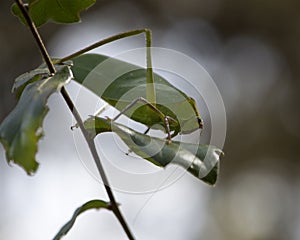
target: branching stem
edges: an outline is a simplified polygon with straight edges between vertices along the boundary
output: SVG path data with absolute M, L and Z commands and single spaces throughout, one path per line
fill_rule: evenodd
M 119 209 L 118 203 L 116 201 L 111 188 L 107 177 L 98 154 L 96 148 L 94 141 L 91 137 L 87 131 L 84 126 L 83 120 L 81 118 L 79 113 L 69 95 L 64 87 L 61 88 L 61 93 L 65 101 L 77 122 L 81 130 L 88 145 L 97 167 L 99 173 L 101 177 L 105 187 L 107 193 L 110 200 L 111 208 L 113 212 L 119 221 L 127 235 L 128 239 L 133 240 L 134 238 L 129 228 L 127 223 L 121 213 Z M 15 0 L 23 15 L 36 42 L 44 60 L 51 74 L 55 74 L 56 71 L 54 66 L 49 55 L 45 46 L 38 32 L 36 27 L 29 14 L 22 0 Z

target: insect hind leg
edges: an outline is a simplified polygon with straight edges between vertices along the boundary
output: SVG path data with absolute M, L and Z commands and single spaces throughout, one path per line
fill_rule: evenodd
M 169 142 L 170 144 L 172 136 L 170 129 L 170 121 L 174 122 L 178 122 L 176 120 L 171 117 L 166 115 L 162 112 L 154 105 L 143 97 L 140 97 L 134 100 L 129 104 L 118 114 L 112 119 L 112 121 L 116 121 L 120 116 L 124 114 L 135 105 L 140 102 L 144 103 L 145 104 L 150 107 L 153 111 L 160 115 L 161 119 L 163 119 L 164 124 L 167 135 L 168 144 Z M 150 127 L 148 127 L 144 134 L 148 133 L 150 129 Z

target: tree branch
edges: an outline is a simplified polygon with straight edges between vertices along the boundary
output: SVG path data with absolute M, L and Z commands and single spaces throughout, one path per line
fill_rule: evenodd
M 62 86 L 61 93 L 65 101 L 77 122 L 81 130 L 88 145 L 97 167 L 99 173 L 101 177 L 103 182 L 110 201 L 111 206 L 112 210 L 122 226 L 127 236 L 131 240 L 135 240 L 129 228 L 127 223 L 121 213 L 119 209 L 118 204 L 116 201 L 111 188 L 99 156 L 97 152 L 95 144 L 93 138 L 90 137 L 89 134 L 85 128 L 82 120 L 79 113 L 69 95 L 64 87 Z M 44 60 L 46 63 L 51 74 L 55 74 L 56 71 L 54 66 L 44 44 L 39 34 L 35 25 L 22 1 L 23 0 L 15 0 L 21 11 L 26 21 Z

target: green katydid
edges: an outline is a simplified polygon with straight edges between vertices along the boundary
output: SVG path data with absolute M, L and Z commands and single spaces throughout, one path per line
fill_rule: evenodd
M 151 31 L 148 29 L 140 29 L 118 34 L 103 40 L 99 41 L 92 45 L 61 59 L 53 61 L 56 64 L 61 64 L 69 60 L 73 62 L 72 70 L 76 81 L 82 84 L 112 106 L 121 111 L 113 120 L 116 120 L 121 114 L 125 114 L 132 119 L 145 125 L 148 127 L 145 133 L 151 128 L 156 129 L 164 129 L 167 134 L 168 141 L 179 133 L 186 134 L 203 127 L 202 120 L 194 100 L 172 85 L 158 74 L 153 73 L 151 55 Z M 147 67 L 146 69 L 115 59 L 103 55 L 95 54 L 84 54 L 87 52 L 105 44 L 124 38 L 145 33 L 146 43 L 146 61 Z M 101 81 L 115 68 L 120 66 L 128 71 L 112 81 L 104 89 L 98 90 L 101 85 Z M 92 72 L 97 79 L 91 83 L 85 84 L 86 77 Z M 104 63 L 109 60 L 109 69 L 102 69 L 100 73 L 96 67 L 100 64 Z M 122 96 L 134 88 L 135 94 L 125 98 Z

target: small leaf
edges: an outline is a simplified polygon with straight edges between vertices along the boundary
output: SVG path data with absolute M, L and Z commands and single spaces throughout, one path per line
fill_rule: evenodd
M 37 27 L 42 25 L 47 22 L 50 21 L 58 23 L 72 23 L 80 21 L 80 15 L 79 15 L 81 11 L 86 9 L 93 5 L 97 0 L 71 0 L 73 1 L 67 0 L 30 0 L 28 4 L 29 13 L 33 21 Z M 15 16 L 19 17 L 21 21 L 25 24 L 25 20 L 19 8 L 16 4 L 13 4 L 12 11 Z
M 25 73 L 16 78 L 12 89 L 13 92 L 20 87 L 29 82 L 35 77 L 37 76 L 41 77 L 43 76 L 47 76 L 49 75 L 49 71 L 47 67 L 47 66 L 44 65 L 46 64 L 42 64 L 42 65 L 35 69 Z
M 101 200 L 92 200 L 82 205 L 81 207 L 77 208 L 72 217 L 60 230 L 53 239 L 54 240 L 58 240 L 60 239 L 67 234 L 74 224 L 76 220 L 77 217 L 82 213 L 88 210 L 93 209 L 98 209 L 96 210 L 103 208 L 110 210 L 109 203 L 106 202 Z
M 139 133 L 125 126 L 112 121 L 111 120 L 98 117 L 92 117 L 85 121 L 85 126 L 86 128 L 92 136 L 106 132 L 115 132 L 134 153 L 158 166 L 164 167 L 171 163 L 179 165 L 198 178 L 211 185 L 215 184 L 217 180 L 219 169 L 219 162 L 222 151 L 214 146 L 209 145 L 195 144 L 176 141 L 169 143 L 167 140 L 154 137 Z
M 49 77 L 49 70 L 45 63 L 44 63 L 35 69 L 28 72 L 22 74 L 15 79 L 14 84 L 12 88 L 12 92 L 16 92 L 17 97 L 18 99 L 21 95 L 25 87 L 30 83 L 35 82 L 42 79 Z M 56 71 L 58 72 L 66 65 L 71 66 L 73 62 L 69 61 L 68 61 L 63 64 L 65 65 L 55 65 Z
M 59 90 L 64 85 L 70 81 L 72 77 L 72 73 L 69 66 L 64 66 L 54 76 L 28 84 L 25 88 L 16 106 L 10 114 L 3 121 L 0 126 L 0 140 L 6 151 L 6 157 L 8 162 L 12 161 L 22 167 L 29 174 L 33 173 L 38 169 L 38 164 L 35 159 L 35 155 L 37 151 L 38 140 L 42 137 L 42 123 L 48 111 L 48 108 L 46 104 L 50 95 Z

